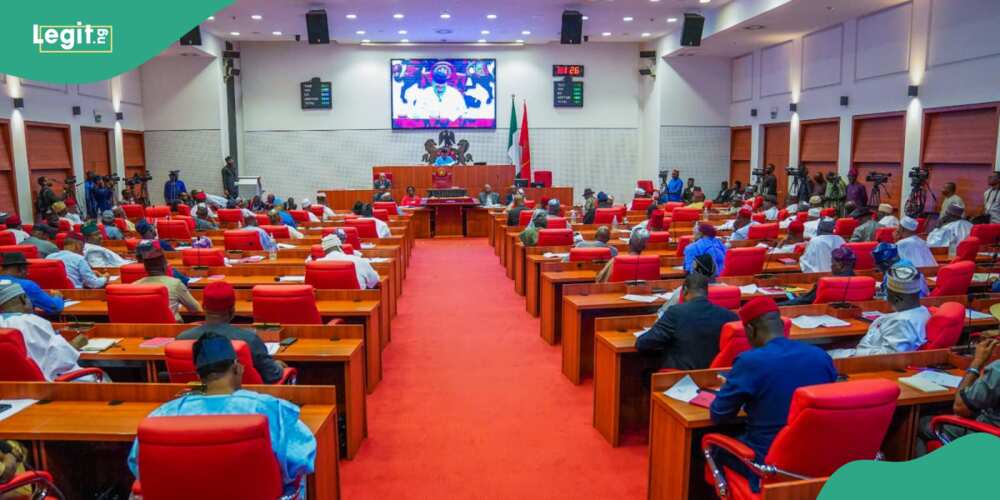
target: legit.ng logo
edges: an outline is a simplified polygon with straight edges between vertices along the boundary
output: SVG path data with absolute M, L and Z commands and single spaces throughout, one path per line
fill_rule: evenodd
M 40 53 L 55 54 L 105 54 L 113 52 L 113 29 L 111 25 L 98 25 L 84 24 L 78 21 L 75 25 L 44 25 L 34 24 L 33 29 L 33 44 L 37 45 Z

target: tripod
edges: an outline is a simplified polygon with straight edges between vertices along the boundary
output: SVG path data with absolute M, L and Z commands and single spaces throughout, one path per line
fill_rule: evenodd
M 937 202 L 936 197 L 933 192 L 927 189 L 927 182 L 920 182 L 912 187 L 910 195 L 905 205 L 905 214 L 911 217 L 918 217 L 924 214 L 926 205 L 926 198 L 929 193 L 935 206 Z
M 884 191 L 887 198 L 891 199 L 891 194 L 885 186 L 885 182 L 874 182 L 873 185 L 872 190 L 869 194 L 868 205 L 870 207 L 878 207 L 881 203 L 881 192 Z

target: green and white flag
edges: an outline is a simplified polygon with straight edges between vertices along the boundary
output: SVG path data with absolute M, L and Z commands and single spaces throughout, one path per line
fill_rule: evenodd
M 512 96 L 508 138 L 508 155 L 512 165 L 513 165 L 519 169 L 520 165 L 521 149 L 517 135 L 518 125 L 516 114 L 516 109 L 513 96 Z

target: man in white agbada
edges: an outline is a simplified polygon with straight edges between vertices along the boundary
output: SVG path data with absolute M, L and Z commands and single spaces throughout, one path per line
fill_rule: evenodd
M 317 195 L 317 204 L 323 207 L 323 214 L 322 219 L 325 221 L 331 219 L 335 217 L 335 213 L 327 204 L 326 196 L 321 194 Z
M 878 206 L 877 221 L 879 227 L 890 227 L 895 228 L 899 226 L 899 220 L 893 213 L 893 207 L 887 203 L 883 203 Z
M 311 208 L 312 204 L 308 198 L 304 198 L 301 202 L 302 209 L 306 211 L 308 215 L 309 222 L 320 222 L 320 219 L 312 212 Z
M 791 204 L 786 209 L 788 215 L 785 219 L 779 222 L 779 229 L 787 229 L 790 224 L 797 219 L 798 208 L 798 204 Z
M 135 261 L 123 258 L 115 252 L 102 246 L 103 238 L 97 225 L 91 222 L 83 226 L 81 231 L 86 240 L 83 247 L 83 255 L 87 262 L 92 268 L 97 267 L 106 267 L 119 268 L 127 264 L 135 263 Z
M 973 226 L 972 223 L 962 218 L 964 210 L 961 206 L 953 204 L 948 207 L 947 215 L 939 220 L 937 227 L 928 234 L 927 243 L 929 247 L 949 247 L 949 255 L 955 255 L 958 243 L 969 237 Z
M 762 206 L 764 215 L 767 221 L 776 221 L 778 217 L 779 211 L 776 205 L 776 201 L 775 196 L 769 195 L 764 197 L 763 205 Z
M 386 222 L 380 219 L 376 218 L 370 218 L 375 221 L 376 230 L 378 238 L 388 238 L 392 236 L 391 230 Z M 360 218 L 357 220 L 365 220 L 365 218 Z
M 825 218 L 819 222 L 816 236 L 809 241 L 804 252 L 799 261 L 802 272 L 830 272 L 832 267 L 832 254 L 833 250 L 845 244 L 844 238 L 833 233 L 835 226 L 835 219 Z
M 919 303 L 920 287 L 920 273 L 913 266 L 895 266 L 889 269 L 887 301 L 895 312 L 881 316 L 872 323 L 867 332 L 854 349 L 836 349 L 828 351 L 829 355 L 834 358 L 883 354 L 915 351 L 926 343 L 926 325 L 931 315 L 928 309 Z
M 808 216 L 807 220 L 804 224 L 804 231 L 803 236 L 807 239 L 813 238 L 817 234 L 818 226 L 820 222 L 821 209 L 814 207 L 808 210 Z
M 919 223 L 914 219 L 908 216 L 903 216 L 900 222 L 900 226 L 896 229 L 897 247 L 900 258 L 908 260 L 917 268 L 937 265 L 932 253 L 926 242 L 917 235 L 916 231 Z
M 321 244 L 326 256 L 317 260 L 336 260 L 353 262 L 359 285 L 363 288 L 368 289 L 376 288 L 379 283 L 379 276 L 367 259 L 354 255 L 344 253 L 341 248 L 342 242 L 341 237 L 346 238 L 342 230 L 337 232 L 329 234 L 322 239 Z
M 733 230 L 728 241 L 739 241 L 749 239 L 749 229 L 758 223 L 752 220 L 752 212 L 749 208 L 745 207 L 740 209 L 733 224 Z
M 35 361 L 47 381 L 52 381 L 63 373 L 81 369 L 78 365 L 79 351 L 54 330 L 50 322 L 43 318 L 32 313 L 32 306 L 21 286 L 9 280 L 0 280 L 0 327 L 20 330 L 29 357 Z M 82 337 L 81 345 L 85 344 L 86 338 Z

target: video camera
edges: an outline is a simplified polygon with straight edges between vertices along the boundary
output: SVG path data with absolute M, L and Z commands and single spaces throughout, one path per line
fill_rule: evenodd
M 865 177 L 866 182 L 871 182 L 875 184 L 883 184 L 888 182 L 892 174 L 888 173 L 874 172 L 874 171 L 867 174 L 866 179 Z
M 911 184 L 914 186 L 921 186 L 929 180 L 930 172 L 929 170 L 923 167 L 919 166 L 915 166 L 910 169 L 908 176 L 911 180 Z
M 153 179 L 152 175 L 148 171 L 144 171 L 142 174 L 136 173 L 130 178 L 126 179 L 126 185 L 130 187 L 133 186 L 149 182 Z
M 787 175 L 791 177 L 798 177 L 803 178 L 807 177 L 808 173 L 807 167 L 804 165 L 802 165 L 797 167 L 787 166 L 785 168 Z
M 752 169 L 751 174 L 754 176 L 763 177 L 765 174 L 765 170 L 762 168 L 754 168 L 756 169 Z

